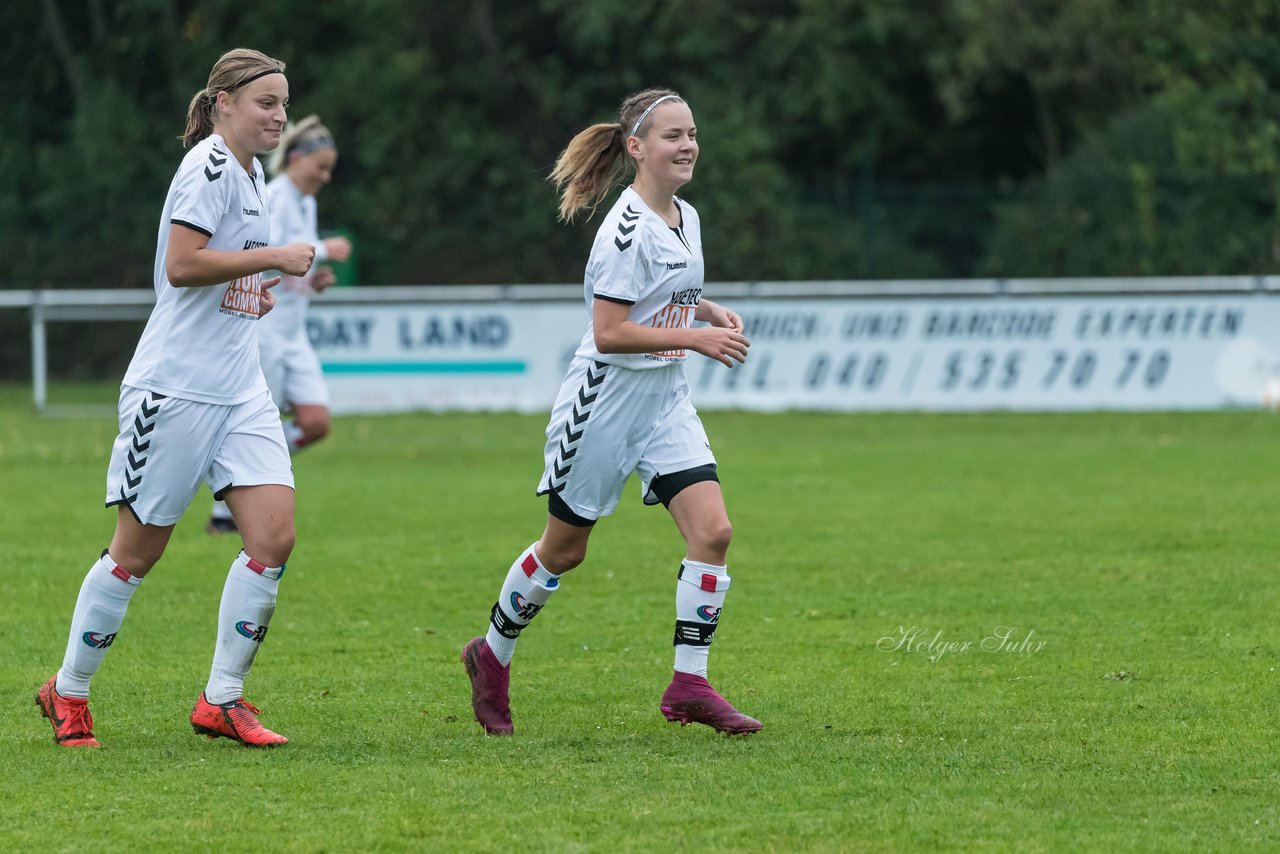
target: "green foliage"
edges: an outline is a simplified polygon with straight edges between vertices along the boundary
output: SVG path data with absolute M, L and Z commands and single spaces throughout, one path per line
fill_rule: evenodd
M 710 274 L 717 279 L 1090 274 L 1268 272 L 1280 242 L 1280 94 L 1280 6 L 1260 0 L 1225 4 L 1154 0 L 1122 5 L 1100 0 L 942 0 L 913 4 L 892 0 L 705 0 L 542 0 L 530 3 L 333 0 L 311 5 L 265 0 L 248 9 L 232 0 L 94 0 L 80 13 L 51 2 L 3 4 L 0 19 L 7 73 L 0 77 L 6 131 L 0 144 L 0 287 L 145 286 L 150 282 L 157 210 L 182 149 L 177 142 L 187 103 L 221 50 L 243 44 L 258 46 L 287 61 L 295 117 L 317 111 L 336 132 L 342 154 L 335 181 L 321 199 L 322 225 L 349 231 L 360 246 L 362 279 L 369 283 L 576 281 L 594 226 L 560 226 L 546 173 L 571 134 L 592 122 L 611 119 L 624 94 L 647 85 L 674 85 L 690 98 L 703 135 L 698 177 L 684 192 L 703 211 Z
M 992 276 L 1221 275 L 1256 274 L 1272 240 L 1271 222 L 1277 204 L 1271 185 L 1238 175 L 1210 176 L 1203 171 L 1179 169 L 1174 130 L 1178 118 L 1166 110 L 1151 108 L 1121 116 L 1107 130 L 1080 146 L 1040 182 L 1030 197 L 1000 204 L 982 272 Z
M 472 415 L 336 418 L 332 437 L 297 459 L 299 537 L 268 637 L 246 687 L 268 724 L 291 737 L 289 746 L 264 754 L 194 736 L 186 718 L 207 674 L 218 595 L 238 544 L 203 534 L 206 492 L 178 526 L 168 552 L 134 598 L 125 624 L 94 682 L 92 704 L 102 751 L 57 749 L 30 699 L 60 661 L 76 590 L 112 528 L 100 499 L 114 419 L 39 419 L 28 414 L 26 388 L 0 386 L 0 468 L 18 484 L 39 484 L 0 514 L 8 606 L 0 613 L 0 739 L 0 848 L 7 850 L 356 850 L 529 851 L 1064 851 L 1275 850 L 1280 844 L 1276 716 L 1274 537 L 1276 416 L 1267 413 L 1051 415 L 707 415 L 736 532 L 729 562 L 734 581 L 710 657 L 712 682 L 767 727 L 757 737 L 732 739 L 663 722 L 657 700 L 670 675 L 674 577 L 683 544 L 663 508 L 643 508 L 634 487 L 592 537 L 591 551 L 519 642 L 511 683 L 516 736 L 487 739 L 470 717 L 469 690 L 457 654 L 481 630 L 510 561 L 541 531 L 546 506 L 531 494 L 541 459 L 542 417 Z M 999 626 L 1016 627 L 1023 651 L 979 647 Z M 936 634 L 969 650 L 927 650 Z M 912 628 L 924 631 L 908 649 L 895 645 Z M 108 387 L 66 397 L 111 399 Z

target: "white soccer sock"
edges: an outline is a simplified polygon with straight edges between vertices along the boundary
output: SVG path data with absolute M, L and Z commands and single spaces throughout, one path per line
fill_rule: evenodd
M 88 698 L 91 678 L 98 669 L 121 627 L 129 601 L 142 581 L 117 565 L 105 552 L 89 570 L 81 587 L 74 612 L 64 661 L 57 675 L 55 686 L 58 694 L 65 697 Z
M 242 698 L 243 684 L 259 648 L 265 637 L 275 606 L 280 577 L 286 567 L 265 567 L 241 551 L 230 567 L 219 608 L 217 641 L 209 681 L 204 693 L 208 702 L 216 705 Z
M 232 520 L 232 514 L 230 509 L 224 501 L 215 499 L 212 510 L 211 516 L 215 519 L 228 520 Z
M 309 444 L 304 432 L 294 421 L 283 421 L 282 425 L 286 441 L 290 454 L 294 455 L 298 453 Z
M 707 564 L 684 558 L 678 577 L 676 596 L 676 623 L 674 643 L 675 656 L 674 669 L 706 678 L 709 652 L 729 585 L 731 580 L 726 567 Z
M 491 611 L 490 624 L 485 640 L 497 659 L 503 666 L 509 665 L 520 633 L 538 613 L 558 587 L 559 577 L 551 573 L 542 565 L 535 552 L 536 542 L 523 552 L 509 570 L 498 600 Z

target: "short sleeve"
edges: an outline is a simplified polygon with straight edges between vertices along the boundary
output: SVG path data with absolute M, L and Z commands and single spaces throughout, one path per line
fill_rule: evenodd
M 174 204 L 170 218 L 171 222 L 192 228 L 211 237 L 227 212 L 234 177 L 231 172 L 233 164 L 229 154 L 215 147 L 211 147 L 206 158 L 185 161 L 175 183 Z
M 592 294 L 595 298 L 634 306 L 644 289 L 647 266 L 648 247 L 642 237 L 644 230 L 638 227 L 639 219 L 629 222 L 626 218 L 627 207 L 621 218 L 604 224 L 594 247 L 590 263 Z

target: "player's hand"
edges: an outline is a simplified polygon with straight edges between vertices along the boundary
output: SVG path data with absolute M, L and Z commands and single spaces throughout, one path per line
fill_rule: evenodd
M 349 240 L 344 237 L 338 236 L 327 238 L 323 241 L 330 259 L 336 262 L 345 262 L 350 257 L 352 246 Z
M 286 274 L 299 277 L 304 276 L 310 269 L 314 259 L 315 251 L 314 247 L 309 243 L 298 242 L 285 245 L 276 248 L 277 260 L 272 266 L 276 269 Z
M 690 348 L 731 368 L 735 360 L 739 363 L 745 363 L 750 342 L 738 329 L 717 326 L 694 328 L 695 342 Z
M 739 333 L 744 332 L 744 323 L 740 315 L 733 311 L 720 305 L 716 304 L 712 309 L 707 320 L 712 326 L 727 328 Z
M 319 266 L 312 277 L 310 283 L 312 290 L 318 293 L 323 293 L 325 290 L 336 282 L 336 276 L 331 267 L 327 266 Z
M 259 317 L 264 316 L 274 308 L 276 304 L 276 296 L 269 290 L 282 282 L 282 276 L 276 276 L 260 280 L 260 285 L 261 291 L 259 305 Z

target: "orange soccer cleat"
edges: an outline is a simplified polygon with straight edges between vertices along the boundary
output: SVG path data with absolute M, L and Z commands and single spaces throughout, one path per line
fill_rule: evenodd
M 86 699 L 63 697 L 56 692 L 56 675 L 48 680 L 38 691 L 35 701 L 43 716 L 51 722 L 56 743 L 63 746 L 96 748 L 102 746 L 92 733 L 93 722 Z
M 257 717 L 260 710 L 242 698 L 218 705 L 209 703 L 202 692 L 192 712 L 191 723 L 196 733 L 205 735 L 209 738 L 226 737 L 249 747 L 271 747 L 287 743 L 287 738 L 263 727 Z

